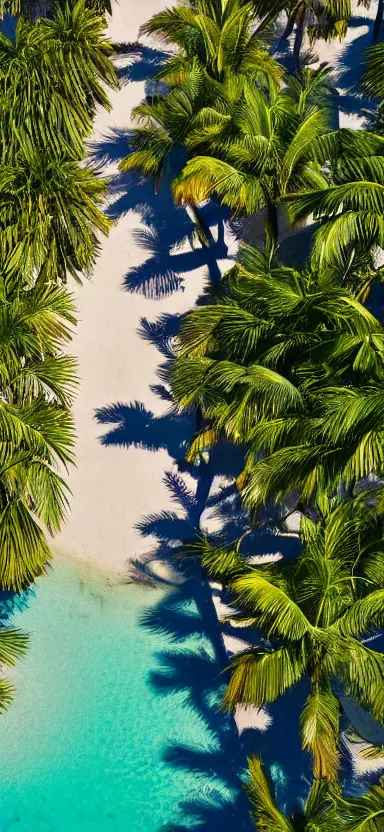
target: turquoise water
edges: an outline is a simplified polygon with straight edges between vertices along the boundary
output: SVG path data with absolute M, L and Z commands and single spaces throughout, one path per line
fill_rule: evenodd
M 211 648 L 204 638 L 193 634 L 199 616 L 191 604 L 184 603 L 190 635 L 184 633 L 180 643 L 139 624 L 144 608 L 161 609 L 162 595 L 157 591 L 134 586 L 110 586 L 104 579 L 79 570 L 78 566 L 59 562 L 48 576 L 39 580 L 33 593 L 28 594 L 24 609 L 16 609 L 10 620 L 30 635 L 30 649 L 13 674 L 17 688 L 14 704 L 0 719 L 0 832 L 156 832 L 165 824 L 187 823 L 179 801 L 199 802 L 230 807 L 235 785 L 226 772 L 216 773 L 209 763 L 222 748 L 223 739 L 231 729 L 218 713 L 216 673 L 195 689 L 182 670 L 200 663 L 212 669 Z M 190 819 L 185 828 L 193 828 Z

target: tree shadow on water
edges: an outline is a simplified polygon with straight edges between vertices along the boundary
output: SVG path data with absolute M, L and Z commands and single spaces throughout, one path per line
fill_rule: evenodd
M 29 607 L 30 600 L 36 595 L 35 591 L 31 586 L 28 589 L 20 593 L 14 592 L 10 590 L 4 590 L 0 591 L 0 628 L 3 626 L 7 626 L 12 623 L 12 618 L 15 612 L 20 612 Z
M 169 768 L 178 770 L 182 784 L 182 773 L 188 773 L 189 793 L 182 796 L 173 816 L 178 818 L 162 827 L 161 832 L 186 832 L 193 829 L 202 832 L 231 832 L 235 829 L 251 832 L 254 828 L 250 818 L 250 807 L 242 785 L 241 777 L 246 770 L 246 758 L 240 745 L 237 730 L 233 718 L 222 711 L 220 705 L 226 681 L 227 658 L 208 582 L 195 559 L 183 557 L 183 542 L 196 536 L 200 516 L 208 495 L 211 479 L 207 468 L 199 478 L 196 490 L 189 488 L 179 476 L 171 473 L 166 475 L 166 483 L 179 513 L 170 512 L 144 518 L 138 525 L 142 534 L 149 533 L 157 538 L 156 548 L 150 552 L 141 568 L 151 571 L 153 563 L 159 560 L 171 566 L 175 580 L 167 579 L 168 591 L 160 595 L 158 602 L 142 614 L 140 623 L 145 629 L 166 639 L 168 646 L 156 655 L 158 667 L 150 672 L 149 683 L 158 695 L 180 694 L 184 699 L 180 719 L 192 712 L 199 722 L 198 738 L 190 739 L 186 725 L 187 742 L 166 743 L 162 753 L 163 759 Z

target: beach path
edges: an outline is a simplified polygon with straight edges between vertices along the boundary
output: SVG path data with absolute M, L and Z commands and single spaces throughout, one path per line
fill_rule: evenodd
M 111 177 L 111 200 L 109 209 L 117 224 L 103 242 L 92 280 L 75 289 L 80 322 L 71 347 L 79 362 L 80 389 L 74 408 L 77 434 L 76 467 L 71 468 L 68 478 L 72 494 L 70 515 L 55 543 L 56 551 L 80 557 L 122 578 L 125 574 L 127 561 L 148 550 L 150 542 L 136 527 L 143 516 L 176 509 L 164 480 L 165 472 L 176 469 L 174 459 L 181 458 L 193 426 L 166 414 L 170 405 L 152 388 L 160 383 L 157 373 L 158 365 L 165 360 L 167 336 L 174 331 L 178 316 L 193 306 L 202 289 L 207 268 L 203 250 L 187 241 L 193 226 L 185 209 L 176 209 L 166 188 L 155 198 L 152 183 L 133 184 L 117 175 L 118 160 L 127 152 L 131 110 L 144 96 L 161 58 L 154 44 L 142 42 L 136 53 L 123 49 L 116 61 L 123 84 L 119 91 L 111 94 L 112 112 L 101 110 L 97 113 L 90 152 L 95 158 L 104 160 L 105 173 Z M 328 60 L 335 68 L 340 60 L 346 64 L 340 71 L 344 88 L 351 83 L 364 46 L 369 43 L 367 18 L 375 13 L 358 6 L 355 13 L 361 17 L 350 29 L 345 43 L 317 44 L 316 50 L 321 60 Z M 113 4 L 113 14 L 108 25 L 108 36 L 116 43 L 136 43 L 140 25 L 163 7 L 163 0 L 147 0 L 138 4 L 122 0 Z M 358 126 L 356 112 L 362 104 L 346 97 L 340 120 L 341 126 Z M 225 247 L 219 245 L 215 254 L 222 267 Z M 162 316 L 166 316 L 160 329 L 151 325 Z M 162 342 L 163 356 L 158 349 L 155 340 Z

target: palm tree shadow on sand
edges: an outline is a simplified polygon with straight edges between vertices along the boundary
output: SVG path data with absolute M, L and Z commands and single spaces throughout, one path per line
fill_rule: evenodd
M 218 262 L 227 258 L 228 250 L 224 237 L 225 221 L 228 216 L 228 211 L 210 203 L 200 210 L 202 224 L 210 233 L 211 245 L 202 245 L 197 236 L 195 224 L 185 208 L 175 205 L 169 182 L 169 176 L 164 178 L 156 193 L 152 181 L 133 172 L 117 173 L 109 176 L 109 199 L 106 212 L 112 220 L 117 221 L 123 216 L 133 212 L 138 218 L 138 224 L 130 234 L 135 246 L 129 249 L 131 255 L 136 249 L 139 262 L 129 268 L 123 278 L 123 287 L 126 291 L 141 294 L 148 298 L 157 299 L 165 298 L 177 291 L 185 289 L 185 275 L 205 267 L 212 282 L 217 285 L 222 277 Z M 89 156 L 102 172 L 105 165 L 119 162 L 128 154 L 130 145 L 130 131 L 122 128 L 116 128 L 89 147 Z M 175 153 L 173 164 L 176 170 L 181 166 L 180 153 Z
M 342 91 L 338 100 L 340 112 L 346 115 L 356 116 L 360 118 L 373 109 L 373 101 L 363 95 L 361 88 L 361 78 L 364 67 L 366 51 L 372 44 L 373 20 L 368 17 L 358 16 L 351 19 L 349 23 L 349 28 L 366 29 L 359 36 L 344 46 L 338 58 L 335 69 L 338 85 Z
M 150 47 L 138 41 L 133 43 L 124 43 L 114 44 L 116 55 L 117 53 L 116 68 L 117 77 L 123 85 L 136 82 L 145 82 L 145 94 L 147 95 L 153 92 L 153 85 L 156 84 L 155 78 L 169 55 L 167 52 Z

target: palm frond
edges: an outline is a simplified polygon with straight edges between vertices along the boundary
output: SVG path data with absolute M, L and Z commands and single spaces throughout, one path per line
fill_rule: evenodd
M 381 629 L 384 623 L 384 590 L 380 589 L 370 593 L 366 597 L 356 601 L 350 609 L 333 625 L 333 629 L 337 632 L 346 637 L 350 636 L 358 638 L 372 631 Z
M 23 590 L 45 571 L 45 567 L 51 558 L 49 548 L 42 531 L 24 504 L 19 500 L 15 500 L 8 503 L 2 511 L 0 518 L 0 584 L 3 588 L 15 590 L 19 592 Z
M 304 658 L 299 645 L 298 649 L 283 647 L 269 652 L 261 650 L 251 649 L 244 651 L 233 658 L 230 667 L 231 676 L 224 698 L 224 705 L 229 710 L 234 710 L 238 704 L 251 704 L 260 708 L 268 702 L 274 701 L 302 678 L 306 670 Z
M 384 816 L 384 788 L 379 785 L 372 785 L 367 793 L 358 798 L 340 801 L 339 811 L 343 824 L 343 828 L 347 832 L 379 832 Z
M 300 720 L 303 748 L 312 754 L 314 761 L 314 777 L 319 780 L 324 779 L 332 781 L 336 780 L 339 762 L 338 753 L 339 711 L 339 702 L 328 687 L 323 687 L 318 684 L 314 684 L 304 707 Z
M 288 639 L 292 642 L 299 641 L 308 633 L 312 633 L 312 625 L 300 608 L 281 588 L 272 584 L 255 570 L 248 574 L 236 579 L 231 585 L 239 599 L 246 608 L 257 611 L 257 617 L 261 627 L 265 632 L 268 638 L 273 636 Z
M 293 832 L 293 827 L 289 820 L 278 809 L 275 804 L 267 778 L 264 772 L 261 760 L 255 757 L 251 757 L 248 761 L 250 777 L 249 783 L 245 786 L 245 790 L 251 803 L 253 809 L 252 813 L 256 826 L 266 832 Z

